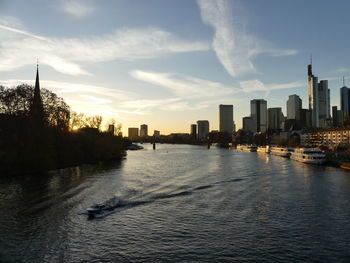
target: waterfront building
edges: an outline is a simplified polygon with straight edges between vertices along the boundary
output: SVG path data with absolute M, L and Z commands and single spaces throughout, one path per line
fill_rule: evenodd
M 345 86 L 345 80 L 343 76 L 343 86 L 344 87 L 340 88 L 340 100 L 341 110 L 343 113 L 345 118 L 349 116 L 350 114 L 350 90 L 349 88 Z
M 267 128 L 267 101 L 262 99 L 253 99 L 255 100 L 251 100 L 251 112 L 252 124 L 253 132 L 266 132 Z
M 220 104 L 219 107 L 219 131 L 222 132 L 226 132 L 230 134 L 234 133 L 233 132 L 233 127 L 234 123 L 233 118 L 233 105 L 224 105 Z
M 191 124 L 190 132 L 191 130 L 190 135 L 192 139 L 196 139 L 197 137 L 197 125 L 195 124 Z
M 140 127 L 140 137 L 147 137 L 148 135 L 148 126 L 146 124 L 142 124 Z
M 311 115 L 311 123 L 312 127 L 319 127 L 319 123 L 318 114 L 319 116 L 318 107 L 318 78 L 312 74 L 312 64 L 311 62 L 308 66 L 308 90 L 309 104 L 309 108 Z
M 300 112 L 302 108 L 302 101 L 300 97 L 298 95 L 294 94 L 293 95 L 289 95 L 289 97 L 287 101 L 287 119 L 291 119 L 300 120 Z
M 335 128 L 323 130 L 308 132 L 303 134 L 302 137 L 303 136 L 302 140 L 305 145 L 310 146 L 316 146 L 318 147 L 323 146 L 331 148 L 344 147 L 349 147 L 350 143 L 350 127 L 345 127 L 347 128 Z
M 198 134 L 197 138 L 201 140 L 204 139 L 206 139 L 209 133 L 209 121 L 207 120 L 198 120 L 197 122 Z
M 284 122 L 284 115 L 283 115 L 281 107 L 278 107 L 274 108 L 270 108 L 267 110 L 268 118 L 268 129 L 273 130 L 278 130 L 282 129 L 283 126 L 282 125 Z
M 128 128 L 128 139 L 130 140 L 134 140 L 138 138 L 139 136 L 139 128 Z

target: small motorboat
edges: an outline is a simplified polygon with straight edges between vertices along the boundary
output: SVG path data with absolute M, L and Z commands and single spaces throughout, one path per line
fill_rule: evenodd
M 117 206 L 118 206 L 119 200 L 115 197 L 111 199 L 106 201 L 107 202 L 93 204 L 92 206 L 83 211 L 78 214 L 87 214 L 89 218 L 102 218 L 110 214 L 114 213 Z

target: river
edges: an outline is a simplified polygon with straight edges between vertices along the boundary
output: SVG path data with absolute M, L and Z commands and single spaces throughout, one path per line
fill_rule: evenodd
M 350 172 L 331 167 L 309 165 L 275 156 L 232 150 L 185 145 L 158 145 L 154 152 L 151 144 L 144 144 L 145 150 L 129 151 L 125 159 L 116 164 L 88 166 L 52 172 L 42 175 L 0 180 L 0 262 L 297 262 L 350 262 Z M 78 212 L 99 201 L 106 200 L 115 196 L 122 201 L 116 212 L 102 219 L 89 220 Z

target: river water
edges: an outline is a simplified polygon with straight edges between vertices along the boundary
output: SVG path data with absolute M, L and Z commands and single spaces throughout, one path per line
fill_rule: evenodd
M 128 152 L 127 158 L 116 164 L 89 166 L 52 172 L 47 174 L 0 181 L 0 262 L 294 262 L 350 262 L 350 172 L 330 167 L 308 165 L 275 156 L 232 150 L 184 145 L 159 145 L 154 152 L 151 145 L 146 145 L 144 150 Z M 116 212 L 102 219 L 89 220 L 78 212 L 96 202 L 106 200 L 115 196 L 122 201 Z

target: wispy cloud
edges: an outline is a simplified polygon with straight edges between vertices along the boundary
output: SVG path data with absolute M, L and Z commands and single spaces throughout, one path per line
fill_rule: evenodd
M 238 90 L 233 87 L 228 86 L 221 83 L 193 77 L 177 73 L 163 73 L 144 71 L 138 70 L 134 70 L 129 73 L 133 78 L 156 85 L 170 90 L 175 94 L 180 97 L 188 99 L 199 98 L 208 98 L 228 95 L 238 91 Z
M 259 80 L 256 79 L 254 80 L 243 81 L 239 83 L 243 91 L 248 93 L 252 92 L 269 91 L 274 90 L 285 89 L 296 88 L 305 87 L 305 83 L 300 81 L 296 81 L 287 83 L 273 84 L 265 84 Z
M 149 59 L 159 57 L 167 54 L 208 50 L 209 46 L 206 42 L 198 41 L 190 41 L 179 39 L 172 34 L 161 29 L 152 27 L 139 29 L 130 29 L 126 28 L 117 30 L 110 34 L 100 37 L 95 36 L 88 38 L 50 38 L 41 36 L 25 30 L 0 24 L 0 31 L 2 30 L 13 34 L 0 34 L 0 71 L 11 70 L 27 65 L 32 65 L 36 58 L 40 58 L 40 63 L 49 65 L 57 71 L 65 74 L 76 75 L 85 75 L 90 74 L 81 65 L 85 63 L 92 63 L 119 60 L 126 60 Z
M 257 38 L 253 35 L 246 32 L 241 25 L 233 15 L 235 14 L 232 4 L 233 1 L 219 0 L 197 0 L 201 12 L 201 16 L 204 23 L 210 26 L 214 29 L 214 36 L 212 44 L 218 58 L 228 73 L 233 76 L 257 71 L 252 61 L 252 58 L 262 53 L 267 53 L 273 56 L 279 56 L 294 55 L 298 51 L 290 49 L 287 50 L 277 49 L 267 42 Z
M 332 73 L 340 73 L 338 74 L 346 73 L 350 73 L 350 68 L 340 67 L 334 70 L 332 70 Z
M 88 16 L 94 12 L 95 8 L 85 0 L 86 1 L 70 0 L 63 0 L 62 3 L 62 11 L 76 19 L 82 19 Z

